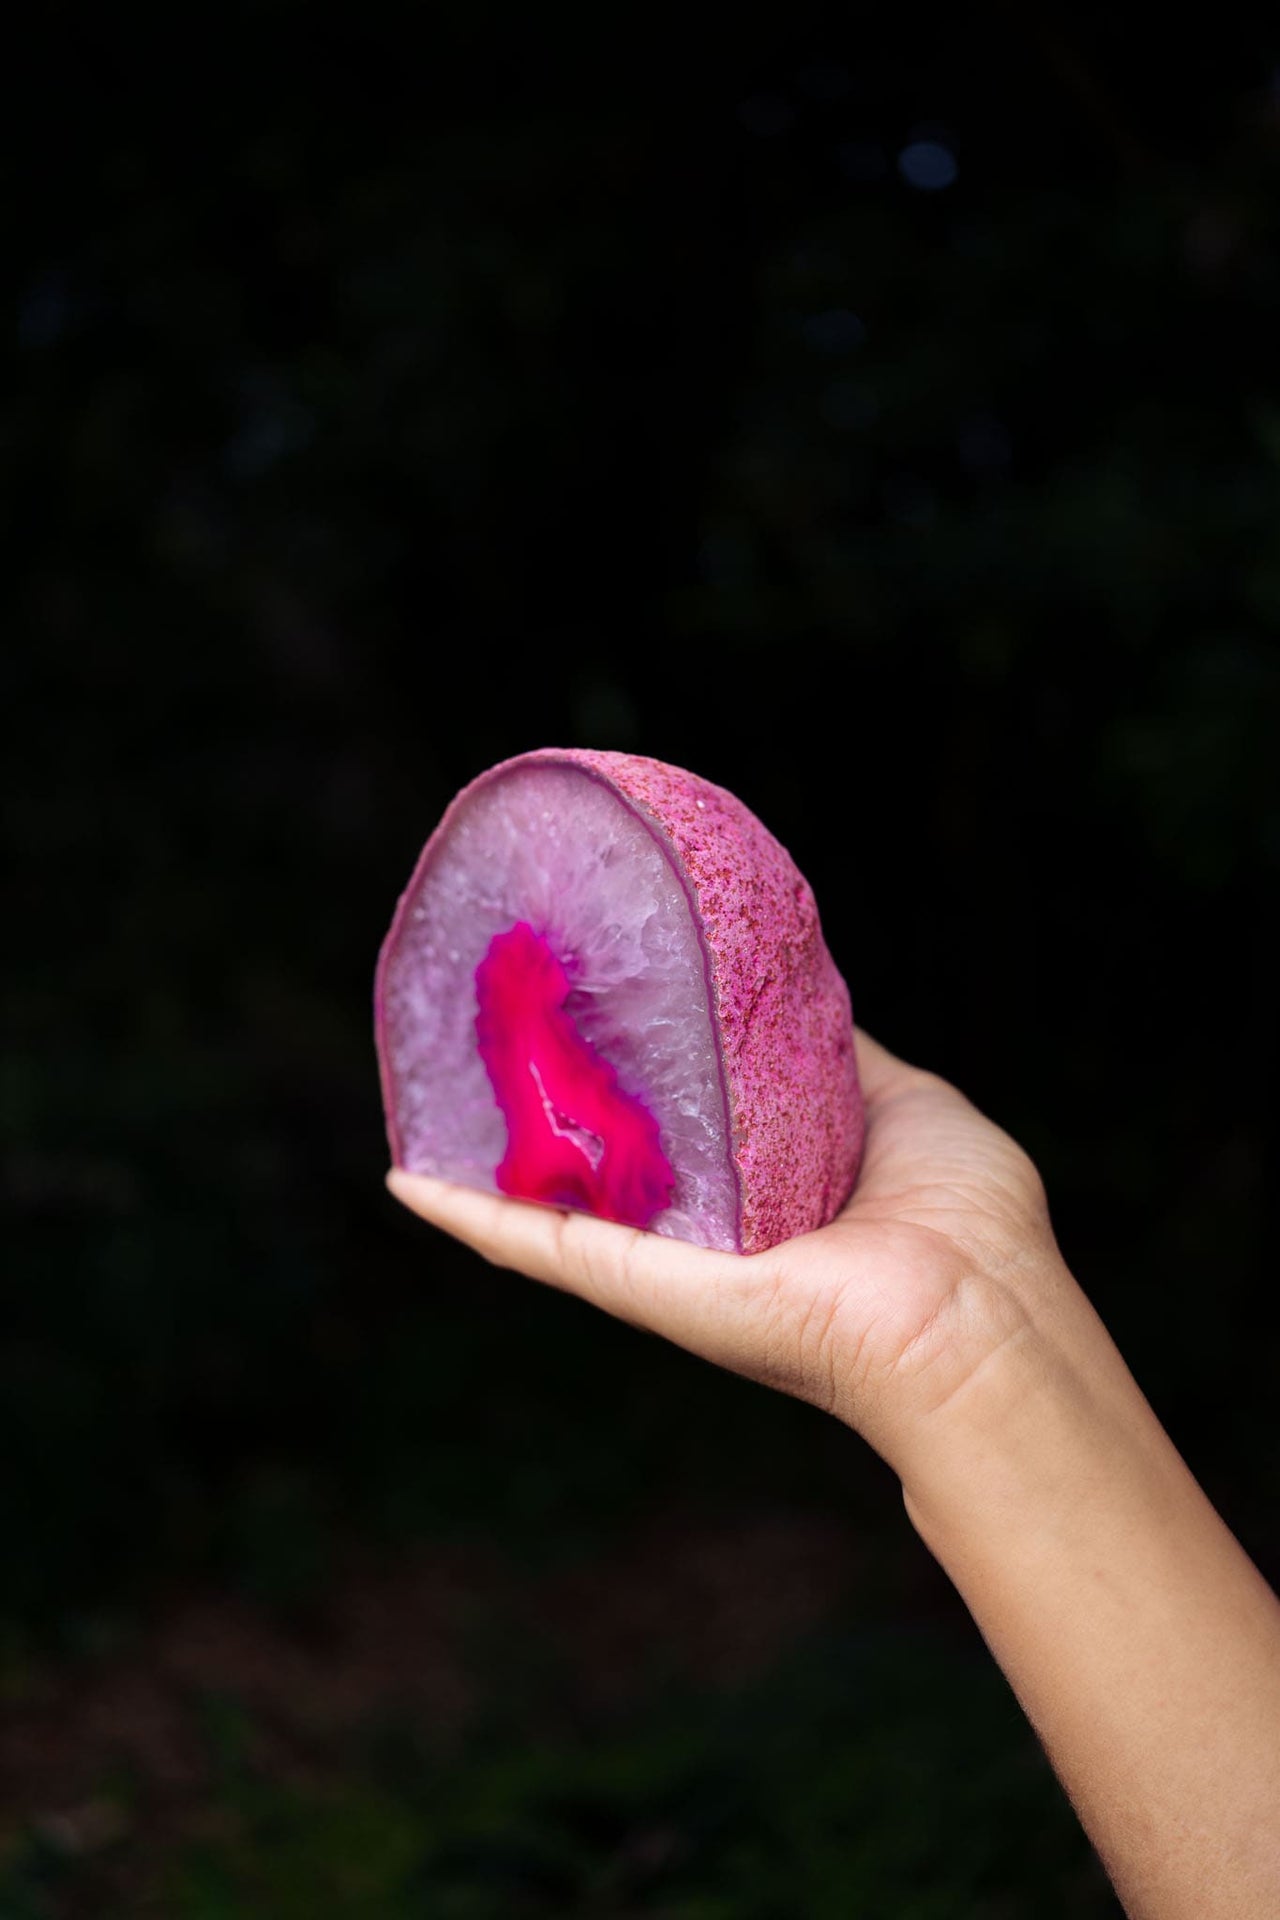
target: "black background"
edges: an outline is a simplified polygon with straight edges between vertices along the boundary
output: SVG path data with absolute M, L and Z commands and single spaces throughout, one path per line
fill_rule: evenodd
M 11 1808 L 5 1914 L 911 1914 L 1111 1911 L 1098 1872 L 974 1630 L 908 1530 L 887 1472 L 846 1432 L 464 1257 L 391 1207 L 370 1029 L 375 952 L 418 849 L 456 788 L 495 759 L 542 744 L 633 748 L 696 769 L 746 799 L 807 872 L 861 1022 L 893 1048 L 952 1077 L 1037 1154 L 1065 1252 L 1193 1468 L 1271 1578 L 1280 1567 L 1271 1295 L 1276 963 L 1263 929 L 1276 887 L 1280 461 L 1277 48 L 1241 12 L 1181 43 L 1105 13 L 831 11 L 807 3 L 736 18 L 367 7 L 339 19 L 291 4 L 189 15 L 49 8 L 10 76 L 17 329 L 4 431 L 11 526 L 4 701 L 13 892 L 5 1111 L 14 1230 L 1 1375 Z

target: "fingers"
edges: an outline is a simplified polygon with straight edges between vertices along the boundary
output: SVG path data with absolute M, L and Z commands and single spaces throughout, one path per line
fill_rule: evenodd
M 868 1205 L 929 1178 L 962 1141 L 971 1148 L 974 1126 L 986 1126 L 964 1094 L 941 1076 L 902 1061 L 863 1031 L 856 1028 L 857 1057 L 867 1112 L 866 1142 L 858 1182 L 845 1211 L 848 1218 L 865 1211 Z
M 413 1212 L 475 1250 L 488 1261 L 575 1294 L 629 1323 L 662 1335 L 717 1362 L 748 1370 L 752 1318 L 777 1289 L 777 1263 L 763 1256 L 716 1253 L 670 1237 L 644 1232 L 577 1212 L 523 1202 L 395 1168 L 386 1177 L 390 1192 Z M 904 1063 L 859 1029 L 856 1034 L 859 1070 L 875 1134 L 876 1109 L 896 1095 L 917 1090 L 933 1078 Z M 868 1161 L 876 1159 L 874 1136 L 869 1143 Z
M 575 1294 L 622 1319 L 706 1355 L 719 1358 L 726 1331 L 723 1318 L 742 1318 L 753 1262 L 738 1255 L 718 1253 L 580 1213 L 517 1201 L 394 1168 L 386 1177 L 389 1191 L 413 1212 L 469 1246 L 488 1261 Z
M 855 1027 L 855 1040 L 860 1083 L 867 1102 L 873 1104 L 918 1085 L 928 1077 L 923 1071 L 910 1065 L 891 1053 L 862 1029 Z

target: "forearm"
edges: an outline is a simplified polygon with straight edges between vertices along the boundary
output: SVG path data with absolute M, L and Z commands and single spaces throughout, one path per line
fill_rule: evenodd
M 903 1481 L 907 1507 L 918 1532 L 953 1580 L 1027 1713 L 1132 1920 L 1272 1920 L 1280 1911 L 1280 1605 L 1196 1484 L 1080 1295 L 1049 1337 L 1034 1332 L 999 1356 L 957 1406 L 946 1410 Z

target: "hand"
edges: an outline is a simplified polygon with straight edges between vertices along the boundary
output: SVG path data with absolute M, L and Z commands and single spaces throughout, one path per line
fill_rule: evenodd
M 904 1476 L 916 1437 L 1006 1343 L 1019 1339 L 1071 1283 L 1056 1251 L 1040 1178 L 1023 1150 L 946 1081 L 907 1065 L 860 1032 L 856 1045 L 868 1119 L 864 1160 L 855 1192 L 840 1216 L 825 1228 L 754 1256 L 717 1253 L 573 1212 L 527 1204 L 395 1170 L 387 1182 L 398 1199 L 493 1262 L 576 1294 L 637 1326 L 667 1337 L 707 1359 L 824 1407 L 860 1432 Z
M 864 1165 L 852 1200 L 830 1226 L 750 1258 L 698 1250 L 683 1242 L 394 1171 L 388 1184 L 404 1202 L 496 1263 L 565 1289 L 720 1364 L 828 1408 L 864 1435 L 899 1473 L 912 1522 L 953 1579 L 1036 1729 L 1132 1920 L 1242 1920 L 1280 1913 L 1280 1606 L 1189 1473 L 1055 1246 L 1040 1179 L 1025 1153 L 944 1080 L 908 1066 L 859 1033 L 858 1057 L 869 1114 Z

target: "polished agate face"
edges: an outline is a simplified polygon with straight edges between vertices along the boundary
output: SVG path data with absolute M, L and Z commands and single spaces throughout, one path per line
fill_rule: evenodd
M 455 800 L 421 857 L 381 954 L 377 998 L 378 1039 L 392 1151 L 398 1165 L 517 1197 L 581 1210 L 711 1247 L 747 1251 L 829 1218 L 850 1188 L 862 1134 L 847 993 L 823 943 L 811 894 L 782 848 L 733 796 L 678 770 L 632 756 L 567 752 L 525 755 L 480 777 Z
M 646 1227 L 669 1206 L 676 1180 L 662 1144 L 659 1124 L 641 1094 L 626 1092 L 613 1063 L 584 1036 L 568 1007 L 573 983 L 547 937 L 522 920 L 508 932 L 496 934 L 476 972 L 477 1044 L 507 1128 L 507 1152 L 495 1172 L 497 1187 L 508 1195 L 581 1209 L 619 1222 Z

